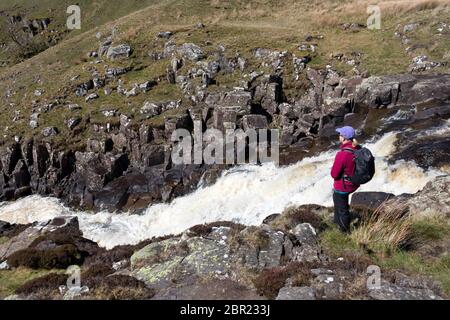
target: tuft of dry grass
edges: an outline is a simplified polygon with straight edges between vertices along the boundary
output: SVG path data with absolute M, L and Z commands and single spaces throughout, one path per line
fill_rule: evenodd
M 380 252 L 389 252 L 404 247 L 410 242 L 413 237 L 413 219 L 408 213 L 408 208 L 406 204 L 397 200 L 388 200 L 382 204 L 371 214 L 365 217 L 359 227 L 354 230 L 350 237 L 360 246 L 369 251 Z
M 308 223 L 312 225 L 316 230 L 321 231 L 325 229 L 326 225 L 322 218 L 323 216 L 327 214 L 328 210 L 327 208 L 317 205 L 303 205 L 301 206 L 292 206 L 285 209 L 282 214 L 278 216 L 272 221 L 269 224 L 273 229 L 280 230 L 284 232 L 287 232 L 299 224 L 304 223 Z
M 312 277 L 311 271 L 312 265 L 308 263 L 293 262 L 283 267 L 276 267 L 263 270 L 257 277 L 253 279 L 253 283 L 259 295 L 264 296 L 269 299 L 275 299 L 279 291 L 285 284 L 289 277 L 292 281 L 292 285 L 297 286 L 308 286 Z

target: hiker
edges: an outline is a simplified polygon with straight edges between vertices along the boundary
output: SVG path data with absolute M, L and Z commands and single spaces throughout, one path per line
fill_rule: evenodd
M 340 146 L 340 151 L 337 152 L 331 171 L 331 175 L 334 179 L 333 192 L 333 199 L 335 211 L 334 220 L 342 232 L 346 233 L 350 231 L 350 226 L 351 218 L 349 210 L 349 195 L 357 190 L 359 186 L 371 180 L 375 172 L 374 159 L 371 153 L 368 149 L 360 147 L 355 138 L 355 129 L 349 126 L 345 126 L 336 130 L 339 134 Z

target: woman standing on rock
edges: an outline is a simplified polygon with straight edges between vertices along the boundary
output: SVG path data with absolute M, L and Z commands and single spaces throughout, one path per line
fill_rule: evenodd
M 339 133 L 340 147 L 340 151 L 337 152 L 331 171 L 331 175 L 334 180 L 333 191 L 334 213 L 334 221 L 338 226 L 342 232 L 349 232 L 351 219 L 349 209 L 349 195 L 359 188 L 359 184 L 353 183 L 350 179 L 355 173 L 356 166 L 355 161 L 355 151 L 360 149 L 360 147 L 355 139 L 355 131 L 351 126 L 346 126 L 335 130 Z

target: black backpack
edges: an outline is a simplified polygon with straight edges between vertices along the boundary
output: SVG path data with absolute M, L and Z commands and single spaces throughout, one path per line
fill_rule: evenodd
M 355 157 L 354 159 L 355 163 L 355 171 L 353 176 L 346 176 L 343 178 L 355 185 L 359 185 L 364 184 L 370 181 L 373 177 L 375 173 L 375 161 L 374 157 L 369 149 L 362 147 L 356 150 L 349 148 L 344 148 L 343 150 L 353 153 Z

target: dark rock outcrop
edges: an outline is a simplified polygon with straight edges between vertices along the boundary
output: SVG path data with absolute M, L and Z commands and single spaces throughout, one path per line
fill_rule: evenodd
M 350 206 L 353 209 L 361 211 L 371 212 L 375 210 L 384 202 L 394 197 L 394 195 L 389 193 L 379 192 L 357 192 L 352 195 Z

